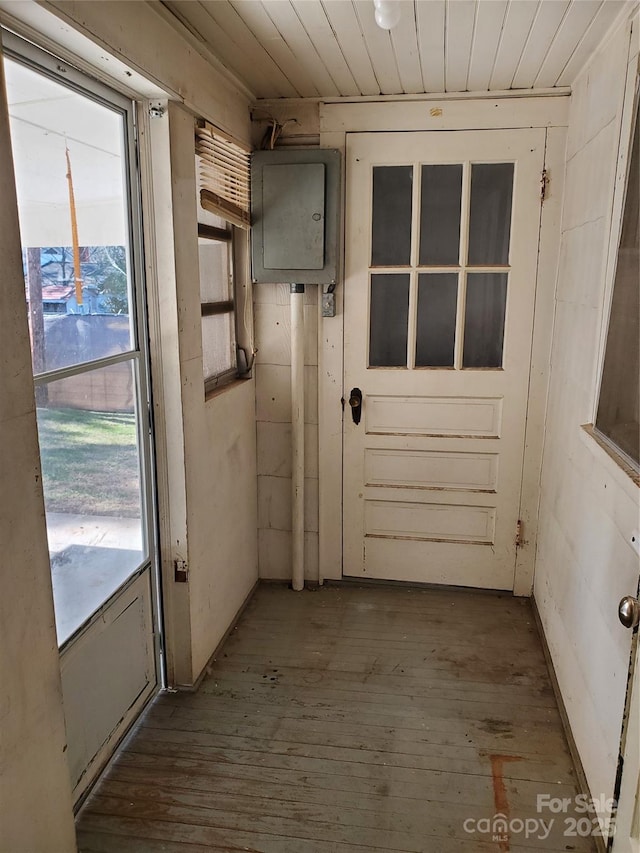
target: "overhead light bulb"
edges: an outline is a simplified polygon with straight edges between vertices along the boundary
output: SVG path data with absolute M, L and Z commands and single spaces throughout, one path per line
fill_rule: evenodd
M 375 19 L 378 26 L 383 29 L 390 30 L 399 23 L 401 15 L 400 7 L 396 0 L 374 0 L 375 12 Z

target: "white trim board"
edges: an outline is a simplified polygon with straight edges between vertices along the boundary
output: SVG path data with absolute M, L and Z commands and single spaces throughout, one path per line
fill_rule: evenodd
M 550 97 L 482 98 L 448 99 L 424 101 L 393 101 L 354 103 L 324 103 L 320 105 L 320 122 L 321 144 L 324 148 L 323 134 L 334 132 L 369 132 L 395 130 L 404 131 L 493 129 L 566 126 L 568 122 L 569 97 L 566 91 L 563 96 Z

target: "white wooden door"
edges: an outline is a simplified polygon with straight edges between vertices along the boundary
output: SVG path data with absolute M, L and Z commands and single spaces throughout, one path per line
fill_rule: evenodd
M 354 389 L 362 391 L 361 422 L 356 424 L 347 403 L 344 420 L 344 575 L 503 589 L 513 589 L 535 296 L 540 206 L 540 181 L 544 160 L 545 130 L 526 130 L 352 134 L 347 137 L 347 204 L 345 278 L 345 398 Z

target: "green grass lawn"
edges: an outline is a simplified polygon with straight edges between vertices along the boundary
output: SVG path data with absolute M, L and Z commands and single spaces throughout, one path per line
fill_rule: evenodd
M 127 517 L 138 517 L 140 513 L 139 472 L 135 415 L 93 412 L 76 409 L 39 407 L 37 411 L 46 510 L 50 512 Z

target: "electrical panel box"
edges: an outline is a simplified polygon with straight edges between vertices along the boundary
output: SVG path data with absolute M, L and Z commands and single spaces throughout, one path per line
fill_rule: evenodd
M 254 282 L 288 283 L 332 285 L 337 282 L 338 266 L 340 175 L 340 152 L 332 149 L 282 149 L 256 152 L 252 155 L 251 171 L 252 249 L 252 277 Z

